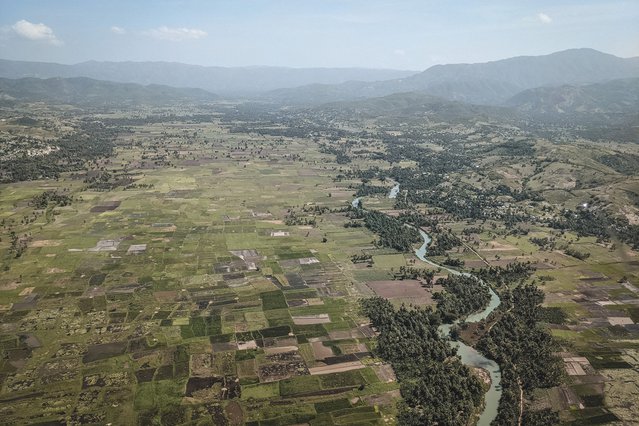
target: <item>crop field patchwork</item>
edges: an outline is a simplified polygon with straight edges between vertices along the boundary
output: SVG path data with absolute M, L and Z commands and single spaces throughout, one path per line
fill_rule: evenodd
M 319 424 L 375 424 L 395 412 L 394 399 L 388 399 L 375 410 L 363 401 L 398 388 L 394 381 L 380 382 L 370 365 L 372 354 L 365 350 L 372 336 L 356 332 L 358 325 L 366 322 L 357 309 L 358 291 L 352 283 L 352 266 L 344 253 L 359 251 L 370 238 L 364 231 L 337 234 L 344 217 L 327 214 L 317 226 L 285 226 L 287 211 L 309 203 L 337 210 L 349 204 L 349 192 L 331 181 L 330 159 L 295 139 L 282 140 L 227 133 L 215 125 L 193 125 L 187 139 L 170 123 L 137 126 L 122 142 L 136 142 L 136 146 L 121 145 L 112 161 L 112 173 L 122 173 L 122 163 L 137 186 L 126 190 L 94 191 L 78 180 L 65 176 L 60 184 L 72 188 L 75 200 L 70 206 L 57 208 L 54 221 L 38 220 L 23 256 L 14 260 L 0 279 L 0 302 L 7 308 L 2 312 L 0 416 L 14 423 L 32 423 L 67 418 L 76 423 L 150 424 L 156 418 L 164 424 L 207 421 L 211 424 L 292 424 L 318 419 Z M 168 152 L 179 146 L 179 153 L 171 160 L 176 167 L 157 167 L 144 160 L 158 135 L 169 134 Z M 28 198 L 6 198 L 9 187 L 3 187 L 0 208 L 5 221 L 20 217 Z M 237 144 L 255 150 L 269 146 L 268 158 L 256 159 Z M 353 347 L 359 358 L 337 356 Z M 23 190 L 24 197 L 38 190 L 39 182 L 33 182 L 33 191 Z M 344 196 L 329 196 L 331 189 Z
M 398 413 L 407 414 L 403 402 L 437 401 L 430 411 L 467 416 L 473 425 L 484 407 L 469 395 L 487 391 L 489 372 L 482 368 L 466 368 L 437 329 L 442 322 L 451 322 L 450 335 L 497 361 L 502 369 L 503 412 L 516 424 L 529 413 L 550 413 L 563 424 L 632 424 L 639 416 L 636 402 L 639 328 L 639 255 L 636 250 L 637 178 L 630 173 L 636 145 L 614 142 L 598 143 L 581 136 L 567 144 L 563 127 L 554 133 L 491 118 L 459 119 L 430 112 L 402 119 L 332 110 L 277 109 L 269 105 L 220 101 L 205 105 L 156 106 L 138 110 L 78 109 L 40 105 L 23 106 L 16 114 L 43 116 L 40 124 L 19 125 L 11 118 L 0 121 L 1 136 L 42 145 L 41 135 L 62 137 L 73 128 L 95 141 L 110 140 L 110 149 L 68 164 L 61 159 L 54 174 L 30 174 L 30 179 L 0 185 L 0 424 L 63 424 L 311 426 L 398 424 Z M 463 322 L 491 297 L 485 283 L 502 298 L 499 306 L 481 321 Z M 460 411 L 439 402 L 441 390 L 457 383 Z M 430 236 L 425 260 L 414 252 L 422 243 L 419 228 Z M 387 196 L 395 183 L 401 184 L 396 199 Z M 440 381 L 419 380 L 425 370 Z M 538 358 L 553 361 L 539 367 Z M 613 209 L 627 219 L 610 216 Z

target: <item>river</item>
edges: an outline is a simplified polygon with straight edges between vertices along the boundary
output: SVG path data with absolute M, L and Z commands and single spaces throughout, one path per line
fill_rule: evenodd
M 501 372 L 499 366 L 496 362 L 485 357 L 474 348 L 459 341 L 451 341 L 451 345 L 457 348 L 457 352 L 463 363 L 469 366 L 485 369 L 489 374 L 491 379 L 491 384 L 489 389 L 485 395 L 485 405 L 476 426 L 489 426 L 492 421 L 496 418 L 499 401 L 502 393 L 501 384 Z M 419 232 L 424 242 L 419 248 L 415 250 L 415 254 L 420 260 L 433 266 L 442 268 L 452 274 L 459 275 L 472 276 L 468 273 L 463 273 L 443 266 L 429 260 L 426 257 L 427 248 L 431 241 L 430 236 L 420 228 Z M 466 324 L 480 321 L 488 317 L 500 304 L 500 300 L 497 294 L 489 287 L 491 298 L 487 306 L 484 310 L 469 315 L 465 320 Z M 439 329 L 442 335 L 446 336 L 450 336 L 450 330 L 453 324 L 442 324 Z
M 459 341 L 450 340 L 451 346 L 455 347 L 462 363 L 469 366 L 484 369 L 489 373 L 491 380 L 490 388 L 485 395 L 485 403 L 484 408 L 477 422 L 477 426 L 489 426 L 496 417 L 500 398 L 502 394 L 501 381 L 501 370 L 496 362 L 485 357 L 474 348 Z M 419 228 L 419 232 L 423 240 L 423 244 L 419 248 L 415 250 L 415 255 L 422 261 L 435 267 L 441 268 L 451 273 L 449 274 L 471 276 L 471 274 L 451 269 L 433 262 L 426 257 L 428 245 L 430 244 L 431 240 L 430 236 Z M 486 318 L 499 306 L 501 302 L 497 294 L 489 287 L 491 298 L 487 306 L 484 310 L 471 314 L 465 319 L 466 324 L 480 321 Z M 451 328 L 454 324 L 444 324 L 439 327 L 440 334 L 449 337 Z M 399 184 L 396 184 L 391 191 L 388 198 L 395 198 L 399 190 Z M 360 208 L 360 198 L 353 199 L 352 206 L 355 208 Z

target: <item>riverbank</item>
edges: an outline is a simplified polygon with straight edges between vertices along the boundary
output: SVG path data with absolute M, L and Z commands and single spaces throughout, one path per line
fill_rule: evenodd
M 501 371 L 499 366 L 496 362 L 485 357 L 474 348 L 460 341 L 449 340 L 451 346 L 455 348 L 462 363 L 471 368 L 478 368 L 487 372 L 490 379 L 490 384 L 484 398 L 484 407 L 477 422 L 477 426 L 489 426 L 493 420 L 497 417 L 499 401 L 502 393 L 501 384 Z M 429 244 L 433 239 L 422 229 L 417 229 L 423 241 L 422 245 L 414 251 L 418 259 L 423 262 L 446 271 L 453 275 L 459 275 L 472 276 L 472 274 L 451 269 L 430 260 L 426 257 Z M 498 295 L 484 281 L 478 280 L 489 288 L 491 299 L 483 310 L 468 315 L 465 319 L 464 323 L 477 323 L 485 319 L 498 308 L 501 302 Z M 439 327 L 439 333 L 443 336 L 450 338 L 450 331 L 453 324 L 444 324 Z M 353 208 L 357 209 L 361 208 L 360 198 L 356 198 L 351 204 Z

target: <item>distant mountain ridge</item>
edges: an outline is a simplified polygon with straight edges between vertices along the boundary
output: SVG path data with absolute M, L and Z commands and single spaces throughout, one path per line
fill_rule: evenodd
M 453 101 L 419 92 L 407 92 L 405 93 L 395 93 L 387 96 L 349 101 L 343 101 L 325 104 L 309 108 L 316 114 L 326 117 L 348 117 L 354 119 L 388 119 L 411 120 L 431 120 L 437 122 L 456 122 L 468 120 L 495 119 L 501 120 L 514 118 L 518 114 L 514 108 L 469 104 L 457 101 Z
M 634 113 L 639 114 L 639 78 L 622 79 L 587 85 L 567 85 L 556 87 L 543 87 L 522 91 L 508 100 L 506 104 L 526 113 L 545 114 L 619 114 Z
M 263 100 L 287 104 L 318 104 L 386 96 L 395 93 L 420 92 L 450 100 L 483 105 L 503 105 L 519 92 L 540 87 L 597 83 L 613 80 L 639 77 L 639 58 L 621 58 L 591 49 L 572 49 L 541 56 L 523 56 L 483 63 L 436 65 L 422 72 L 352 68 L 210 67 L 167 62 L 102 62 L 90 61 L 72 65 L 49 63 L 0 60 L 0 77 L 16 79 L 25 77 L 46 78 L 59 77 L 63 78 L 84 77 L 100 80 L 148 85 L 155 84 L 177 87 L 195 87 L 226 96 L 260 96 Z
M 253 94 L 283 88 L 291 88 L 315 83 L 336 84 L 352 80 L 373 81 L 401 78 L 415 74 L 415 71 L 355 68 L 296 68 L 274 67 L 211 67 L 170 62 L 106 62 L 90 61 L 72 65 L 40 62 L 15 61 L 0 59 L 0 77 L 15 79 L 29 77 L 40 78 L 69 77 L 83 77 L 118 82 L 144 84 L 157 84 L 178 87 L 195 87 L 220 94 Z
M 537 87 L 596 83 L 617 79 L 639 77 L 639 58 L 621 58 L 591 49 L 572 49 L 543 56 L 524 56 L 484 63 L 468 64 L 436 65 L 418 74 L 409 77 L 378 82 L 349 82 L 338 85 L 312 85 L 291 89 L 280 89 L 267 94 L 265 98 L 284 103 L 321 103 L 386 96 L 394 93 L 411 92 L 422 92 L 447 99 L 469 103 L 489 105 L 501 105 L 519 92 Z
M 481 105 L 449 100 L 422 92 L 396 93 L 380 97 L 329 103 L 309 108 L 315 113 L 327 117 L 348 117 L 356 119 L 380 119 L 391 118 L 429 120 L 452 122 L 463 120 L 480 120 L 484 119 L 501 121 L 537 119 L 554 121 L 568 118 L 581 123 L 600 123 L 614 117 L 616 122 L 635 122 L 639 114 L 639 78 L 613 80 L 608 82 L 585 85 L 567 85 L 556 87 L 545 87 L 525 90 L 510 98 L 503 106 Z
M 54 78 L 46 79 L 30 78 L 12 79 L 0 78 L 0 102 L 20 101 L 25 102 L 47 102 L 55 104 L 90 105 L 104 105 L 115 104 L 119 105 L 134 104 L 165 104 L 175 102 L 199 102 L 216 100 L 217 96 L 201 89 L 185 88 L 177 88 L 159 85 L 149 85 L 145 86 L 132 83 L 122 83 L 103 81 L 82 77 L 73 78 Z

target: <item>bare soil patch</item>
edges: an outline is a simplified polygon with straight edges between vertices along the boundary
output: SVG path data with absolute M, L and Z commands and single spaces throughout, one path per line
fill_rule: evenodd
M 48 247 L 52 247 L 61 245 L 61 241 L 57 240 L 35 240 L 37 241 L 33 241 L 30 243 L 30 247 L 35 248 Z
M 489 241 L 482 245 L 478 250 L 482 252 L 487 251 L 506 251 L 519 250 L 515 246 L 498 242 L 496 241 Z
M 240 350 L 257 349 L 258 346 L 255 340 L 250 340 L 252 341 L 244 342 L 237 342 L 237 349 Z
M 330 357 L 334 355 L 332 349 L 323 345 L 323 342 L 319 341 L 318 341 L 311 343 L 311 345 L 315 359 L 318 360 L 322 360 L 328 357 Z
M 234 426 L 243 424 L 243 412 L 240 404 L 235 401 L 230 401 L 225 408 L 226 414 L 229 420 L 230 424 Z
M 116 251 L 121 243 L 122 239 L 117 239 L 115 240 L 102 240 L 98 241 L 95 247 L 88 249 L 88 251 L 95 252 L 112 251 Z
M 94 213 L 100 213 L 108 211 L 112 211 L 116 209 L 120 206 L 121 202 L 122 201 L 109 201 L 96 206 L 92 207 L 90 211 Z
M 365 396 L 363 399 L 368 405 L 373 406 L 388 406 L 395 403 L 401 396 L 399 389 L 391 391 L 376 395 Z
M 352 370 L 361 369 L 365 367 L 360 361 L 353 361 L 349 362 L 317 367 L 309 368 L 310 375 L 319 375 L 335 373 L 348 371 Z
M 151 228 L 153 228 L 153 232 L 174 232 L 177 230 L 177 226 L 173 224 L 169 223 L 155 223 L 151 225 Z
M 4 291 L 11 290 L 15 290 L 22 284 L 14 280 L 14 282 L 7 283 L 0 286 L 0 290 Z
M 380 381 L 384 383 L 388 383 L 396 381 L 396 377 L 391 365 L 387 364 L 383 364 L 379 365 L 372 366 L 374 371 L 380 380 Z
M 35 288 L 36 287 L 25 287 L 19 294 L 19 296 L 26 296 L 32 293 Z
M 155 299 L 159 302 L 171 302 L 176 300 L 178 293 L 177 291 L 158 291 L 153 293 Z
M 328 314 L 319 314 L 315 315 L 297 316 L 292 316 L 294 324 L 299 325 L 309 325 L 316 324 L 331 323 L 330 318 Z
M 607 319 L 610 324 L 614 326 L 619 325 L 630 325 L 634 324 L 634 321 L 629 317 L 608 317 Z
M 290 233 L 287 231 L 274 231 L 270 233 L 271 237 L 286 237 L 290 236 Z
M 299 348 L 296 346 L 275 346 L 277 347 L 272 347 L 266 348 L 264 349 L 266 356 L 275 355 L 291 352 L 297 352 Z
M 128 254 L 139 254 L 145 252 L 147 248 L 147 244 L 134 244 L 129 247 L 127 251 Z
M 83 357 L 83 362 L 86 364 L 95 361 L 112 357 L 117 356 L 124 354 L 127 346 L 127 342 L 112 342 L 114 343 L 109 343 L 93 345 L 89 346 L 87 352 Z

